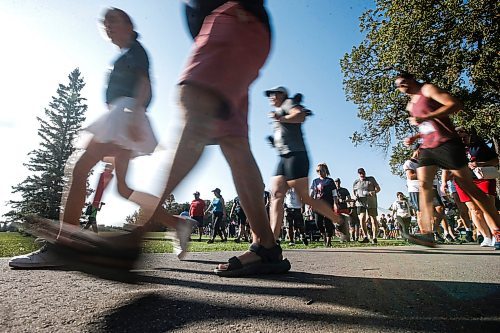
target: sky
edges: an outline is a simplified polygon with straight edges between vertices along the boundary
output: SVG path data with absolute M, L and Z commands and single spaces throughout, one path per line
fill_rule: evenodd
M 0 5 L 0 29 L 3 33 L 3 47 L 0 56 L 3 78 L 0 83 L 4 111 L 0 117 L 0 138 L 3 156 L 0 180 L 0 215 L 10 210 L 5 201 L 20 198 L 11 193 L 12 187 L 25 179 L 30 174 L 23 164 L 29 161 L 27 153 L 39 147 L 37 116 L 42 117 L 59 84 L 68 84 L 67 75 L 78 66 L 86 84 L 81 94 L 87 99 L 86 125 L 105 112 L 104 97 L 106 75 L 118 53 L 117 48 L 106 39 L 98 22 L 106 6 L 115 6 L 128 12 L 150 57 L 154 100 L 149 109 L 149 115 L 162 148 L 151 156 L 137 158 L 131 162 L 128 180 L 132 188 L 159 195 L 165 172 L 165 162 L 173 148 L 178 127 L 179 112 L 176 106 L 177 80 L 192 46 L 192 40 L 188 32 L 180 0 L 105 1 L 89 0 L 76 2 L 60 0 L 1 0 Z M 368 175 L 374 176 L 380 184 L 379 207 L 386 208 L 393 203 L 397 191 L 406 191 L 405 181 L 390 172 L 388 155 L 366 145 L 355 147 L 349 139 L 353 132 L 362 129 L 362 123 L 357 117 L 357 106 L 347 101 L 343 89 L 340 59 L 364 39 L 358 27 L 360 14 L 374 6 L 373 1 L 291 0 L 268 0 L 267 4 L 273 28 L 272 51 L 259 77 L 250 89 L 249 136 L 253 152 L 268 190 L 278 159 L 276 152 L 264 139 L 273 132 L 267 113 L 272 109 L 263 94 L 264 90 L 279 85 L 287 86 L 291 94 L 301 92 L 304 96 L 304 104 L 315 113 L 313 117 L 308 117 L 303 127 L 311 164 L 310 181 L 315 177 L 315 165 L 326 161 L 333 178 L 340 177 L 343 186 L 351 190 L 359 167 L 364 167 Z M 211 190 L 218 187 L 227 201 L 237 196 L 229 169 L 217 146 L 209 146 L 196 167 L 173 193 L 177 202 L 191 202 L 193 191 L 200 191 L 202 199 L 212 199 Z M 102 198 L 106 204 L 98 215 L 98 224 L 122 225 L 125 217 L 136 210 L 137 206 L 119 197 L 113 180 Z M 90 186 L 95 187 L 97 179 L 93 178 Z M 104 166 L 97 165 L 96 175 Z

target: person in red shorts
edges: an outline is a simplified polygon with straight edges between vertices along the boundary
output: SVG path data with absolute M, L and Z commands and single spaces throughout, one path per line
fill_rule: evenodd
M 432 226 L 434 221 L 433 212 L 433 180 L 439 167 L 450 171 L 461 188 L 470 196 L 472 201 L 483 211 L 486 223 L 494 231 L 495 243 L 495 248 L 500 250 L 500 219 L 494 206 L 488 198 L 474 183 L 468 165 L 465 153 L 465 148 L 448 116 L 461 110 L 463 105 L 458 100 L 447 92 L 432 84 L 418 82 L 411 73 L 400 73 L 395 80 L 395 84 L 398 90 L 410 97 L 407 109 L 411 116 L 409 120 L 412 125 L 418 126 L 419 134 L 405 139 L 405 144 L 409 146 L 418 139 L 422 140 L 417 176 L 420 186 L 419 192 L 422 217 L 422 234 L 408 236 L 409 241 L 434 248 L 435 244 L 432 234 Z
M 196 221 L 198 223 L 197 226 L 199 233 L 199 237 L 198 241 L 202 241 L 201 240 L 203 233 L 203 224 L 204 216 L 205 204 L 204 200 L 200 199 L 200 194 L 197 190 L 196 192 L 192 194 L 194 195 L 194 200 L 191 202 L 190 207 L 189 213 L 190 217 Z
M 468 166 L 473 179 L 474 184 L 483 192 L 487 195 L 489 201 L 494 205 L 496 193 L 496 183 L 495 179 L 478 179 L 473 171 L 476 167 L 493 166 L 498 167 L 499 161 L 498 157 L 494 149 L 486 144 L 486 142 L 476 134 L 476 131 L 472 128 L 469 134 L 463 127 L 457 127 L 456 130 L 466 148 L 467 156 L 469 161 Z M 472 219 L 474 223 L 483 237 L 483 241 L 479 244 L 483 247 L 495 246 L 495 241 L 493 237 L 494 230 L 490 229 L 485 221 L 484 212 L 474 203 L 469 195 L 461 188 L 459 184 L 455 182 L 456 190 L 460 201 L 465 203 L 470 213 Z
M 249 87 L 258 76 L 261 68 L 267 60 L 271 44 L 271 30 L 268 15 L 262 0 L 222 1 L 193 0 L 186 3 L 186 13 L 189 30 L 194 40 L 193 48 L 179 82 L 179 102 L 183 116 L 182 128 L 161 202 L 172 192 L 198 162 L 206 145 L 218 144 L 230 167 L 238 196 L 249 221 L 254 237 L 253 242 L 248 251 L 237 257 L 233 257 L 225 264 L 218 265 L 214 271 L 217 275 L 231 277 L 270 273 L 286 273 L 290 268 L 290 263 L 283 259 L 281 247 L 276 243 L 263 202 L 264 182 L 249 145 L 247 117 L 248 113 L 248 97 Z

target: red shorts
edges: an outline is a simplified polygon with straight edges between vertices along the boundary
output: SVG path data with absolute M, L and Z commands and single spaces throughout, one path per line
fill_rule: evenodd
M 493 196 L 496 195 L 496 183 L 495 179 L 475 179 L 473 180 L 477 187 L 486 194 Z M 454 182 L 456 189 L 458 195 L 461 202 L 468 202 L 472 201 L 469 195 L 462 189 L 460 187 L 456 182 Z
M 264 65 L 270 50 L 270 34 L 266 27 L 256 17 L 244 10 L 239 3 L 230 1 L 219 7 L 206 17 L 200 32 L 197 36 L 187 64 L 179 80 L 180 84 L 189 83 L 204 87 L 212 91 L 226 102 L 229 109 L 229 117 L 224 119 L 216 119 L 214 129 L 213 138 L 229 136 L 248 137 L 248 126 L 247 122 L 248 110 L 248 92 L 250 84 L 258 77 L 260 68 Z

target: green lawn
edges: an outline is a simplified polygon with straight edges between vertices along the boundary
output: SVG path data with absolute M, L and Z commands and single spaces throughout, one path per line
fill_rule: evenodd
M 34 237 L 22 235 L 15 232 L 0 232 L 0 257 L 10 257 L 31 252 L 39 248 L 40 244 L 36 242 Z M 222 242 L 218 239 L 212 244 L 206 244 L 208 238 L 204 237 L 201 242 L 196 241 L 199 237 L 193 234 L 193 240 L 190 244 L 190 251 L 195 252 L 228 251 L 242 251 L 248 249 L 249 243 L 236 243 L 231 239 L 227 242 Z M 144 253 L 172 253 L 172 242 L 165 240 L 165 233 L 161 232 L 147 233 L 144 244 Z M 314 242 L 308 246 L 298 243 L 294 246 L 289 246 L 287 241 L 282 244 L 283 249 L 302 249 L 323 247 L 322 242 Z M 395 246 L 408 245 L 407 242 L 400 240 L 386 240 L 378 239 L 378 246 Z M 335 240 L 332 245 L 337 248 L 354 247 L 374 247 L 370 244 L 348 243 L 341 243 Z
M 35 238 L 31 236 L 25 235 L 15 232 L 0 232 L 0 257 L 10 257 L 31 252 L 37 250 L 42 244 L 35 242 Z

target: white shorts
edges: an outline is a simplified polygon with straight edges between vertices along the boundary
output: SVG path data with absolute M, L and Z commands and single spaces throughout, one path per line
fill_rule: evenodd
M 132 151 L 132 157 L 151 154 L 155 149 L 158 143 L 153 131 L 149 120 L 147 114 L 141 117 L 133 117 L 133 114 L 127 109 L 133 107 L 135 103 L 135 99 L 130 97 L 121 97 L 110 103 L 110 110 L 100 117 L 94 122 L 83 130 L 93 134 L 92 140 L 103 143 L 113 143 L 125 149 Z M 131 120 L 140 122 L 139 126 L 144 138 L 140 141 L 133 141 L 128 134 L 128 126 Z

